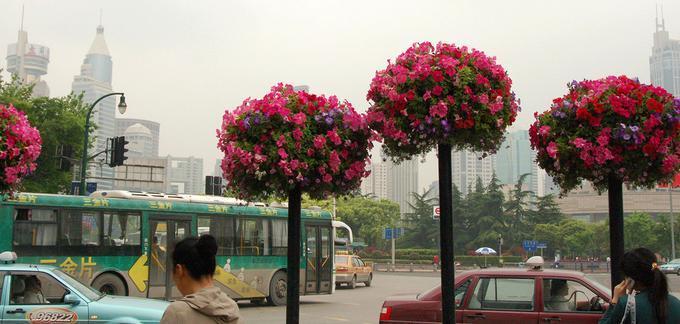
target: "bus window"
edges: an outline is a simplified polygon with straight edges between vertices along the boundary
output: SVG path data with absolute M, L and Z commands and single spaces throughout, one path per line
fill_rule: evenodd
M 208 234 L 212 235 L 216 239 L 218 246 L 218 255 L 234 255 L 234 238 L 235 234 L 234 227 L 234 222 L 233 218 L 228 218 L 220 216 L 215 217 L 207 216 L 200 216 L 198 222 L 199 235 Z
M 238 242 L 237 255 L 254 255 L 256 256 L 269 254 L 269 249 L 265 250 L 265 246 L 268 246 L 268 232 L 265 231 L 264 220 L 260 219 L 251 219 L 239 218 L 237 221 L 238 234 L 237 238 Z
M 65 210 L 60 219 L 60 230 L 59 245 L 62 246 L 96 246 L 100 245 L 101 216 L 98 212 L 73 210 Z
M 272 255 L 276 255 L 283 256 L 287 255 L 287 240 L 288 236 L 287 229 L 287 220 L 283 219 L 271 219 L 272 235 Z
M 14 235 L 13 242 L 14 246 L 52 246 L 56 245 L 57 237 L 57 223 L 56 210 L 42 209 L 16 208 L 14 216 Z
M 131 213 L 119 212 L 104 212 L 103 217 L 103 244 L 106 246 L 140 246 L 140 239 L 139 235 L 140 231 L 140 215 Z

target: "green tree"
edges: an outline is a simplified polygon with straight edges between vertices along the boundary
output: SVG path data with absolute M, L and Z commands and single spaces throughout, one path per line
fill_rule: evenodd
M 624 232 L 625 242 L 624 240 L 625 250 L 630 250 L 639 247 L 645 247 L 650 249 L 653 251 L 659 251 L 659 244 L 658 246 L 659 235 L 656 231 L 658 227 L 657 223 L 648 214 L 642 213 L 635 213 L 624 217 Z
M 555 200 L 555 196 L 552 194 L 541 197 L 536 197 L 535 210 L 528 211 L 528 222 L 530 225 L 543 224 L 557 224 L 561 222 L 565 218 L 560 209 L 559 206 Z
M 434 220 L 432 216 L 432 207 L 438 203 L 438 198 L 431 196 L 431 189 L 429 189 L 422 194 L 412 193 L 414 202 L 408 204 L 414 211 L 406 214 L 404 220 L 408 226 L 402 242 L 406 246 L 417 248 L 436 248 L 439 236 L 439 226 L 438 221 Z
M 55 193 L 63 193 L 69 190 L 73 172 L 59 169 L 59 158 L 56 154 L 59 145 L 71 146 L 73 150 L 73 158 L 78 160 L 81 154 L 87 105 L 82 101 L 82 97 L 71 94 L 64 97 L 52 98 L 43 97 L 37 98 L 31 98 L 32 85 L 23 85 L 15 75 L 10 82 L 4 82 L 0 77 L 0 102 L 10 103 L 25 113 L 31 124 L 39 130 L 43 141 L 41 154 L 37 161 L 37 169 L 33 174 L 25 178 L 22 184 L 22 190 L 32 192 Z
M 509 243 L 512 244 L 519 245 L 521 241 L 530 238 L 531 234 L 531 229 L 528 225 L 528 219 L 530 214 L 530 204 L 529 200 L 534 196 L 534 192 L 524 189 L 524 183 L 526 179 L 531 174 L 522 174 L 514 188 L 510 193 L 508 199 L 504 204 L 505 215 L 504 220 L 506 233 L 503 237 L 507 237 Z

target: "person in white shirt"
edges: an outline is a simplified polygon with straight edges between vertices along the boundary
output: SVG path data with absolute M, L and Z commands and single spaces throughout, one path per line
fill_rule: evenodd
M 25 278 L 26 288 L 23 297 L 24 297 L 23 302 L 25 304 L 48 304 L 49 302 L 45 298 L 42 292 L 41 281 L 35 276 L 29 276 Z

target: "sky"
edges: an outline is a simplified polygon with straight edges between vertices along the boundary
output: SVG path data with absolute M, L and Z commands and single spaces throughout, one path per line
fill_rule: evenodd
M 128 112 L 122 117 L 148 119 L 161 123 L 160 155 L 203 157 L 205 174 L 211 174 L 220 152 L 217 148 L 216 129 L 220 127 L 224 111 L 233 109 L 248 97 L 261 97 L 277 82 L 311 86 L 309 91 L 349 100 L 358 111 L 365 112 L 369 105 L 365 98 L 371 80 L 375 73 L 413 43 L 423 41 L 455 43 L 483 50 L 506 68 L 513 81 L 513 89 L 521 99 L 522 110 L 511 130 L 527 129 L 533 121 L 533 112 L 547 110 L 552 99 L 565 94 L 567 81 L 625 74 L 649 83 L 649 60 L 653 38 L 656 4 L 662 4 L 671 38 L 680 38 L 680 1 L 622 0 L 497 0 L 475 1 L 449 0 L 284 0 L 158 1 L 70 0 L 50 1 L 28 0 L 1 0 L 0 5 L 0 68 L 6 68 L 6 45 L 16 42 L 21 20 L 21 6 L 25 5 L 24 29 L 28 32 L 29 42 L 49 46 L 51 54 L 48 74 L 44 78 L 50 87 L 52 96 L 66 95 L 94 38 L 101 11 L 106 40 L 113 59 L 113 88 L 126 94 Z M 425 187 L 437 178 L 436 160 L 431 153 L 420 167 L 419 188 Z

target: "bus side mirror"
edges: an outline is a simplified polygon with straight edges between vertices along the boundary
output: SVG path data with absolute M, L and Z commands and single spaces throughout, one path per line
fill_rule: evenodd
M 71 293 L 67 293 L 64 297 L 64 303 L 66 304 L 75 306 L 80 304 L 81 301 L 80 298 L 75 295 Z

